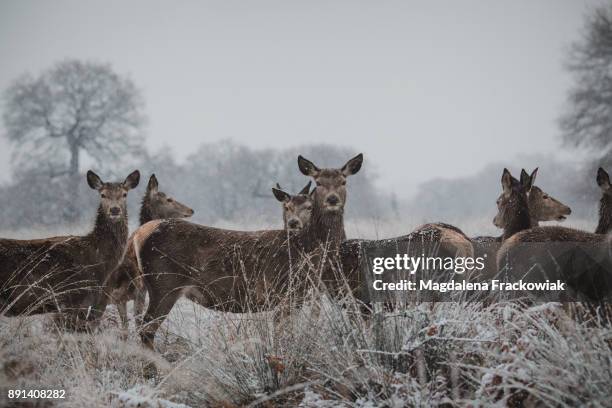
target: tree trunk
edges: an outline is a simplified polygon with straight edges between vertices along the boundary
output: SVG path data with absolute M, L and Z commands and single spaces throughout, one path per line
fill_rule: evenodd
M 79 156 L 80 150 L 78 144 L 74 141 L 69 140 L 70 154 L 70 162 L 68 174 L 69 186 L 69 194 L 66 215 L 67 220 L 71 222 L 77 221 L 80 215 L 78 205 L 78 193 L 80 180 L 79 169 Z

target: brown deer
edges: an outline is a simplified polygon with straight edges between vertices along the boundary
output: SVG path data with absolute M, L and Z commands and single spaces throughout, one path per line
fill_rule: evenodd
M 522 168 L 520 182 L 528 186 L 527 191 L 528 204 L 531 222 L 530 223 L 531 227 L 539 226 L 539 222 L 554 221 L 564 221 L 571 213 L 571 208 L 553 197 L 534 184 L 538 169 L 537 167 L 530 175 Z M 493 243 L 502 243 L 502 236 L 497 237 L 487 236 L 472 237 L 472 241 L 480 244 Z
M 451 225 L 441 223 L 426 225 L 407 235 L 380 240 L 365 240 L 355 239 L 344 241 L 340 249 L 342 268 L 358 298 L 366 303 L 370 303 L 369 295 L 364 290 L 363 285 L 367 280 L 360 271 L 363 261 L 362 256 L 365 250 L 372 249 L 394 253 L 405 250 L 413 255 L 430 254 L 441 258 L 452 257 L 478 257 L 485 256 L 485 272 L 496 270 L 495 259 L 495 251 L 499 244 L 494 247 L 483 247 L 474 242 L 459 229 Z M 526 190 L 530 188 L 535 178 L 535 173 L 531 176 L 524 177 L 520 183 L 505 168 L 502 177 L 502 186 L 504 191 L 497 201 L 499 209 L 504 208 L 503 214 L 498 214 L 494 221 L 508 236 L 519 230 L 525 229 L 530 227 Z M 442 274 L 436 278 L 443 279 L 453 275 Z
M 320 169 L 313 163 L 300 155 L 298 159 L 298 167 L 304 175 L 312 177 L 316 184 L 314 195 L 315 203 L 312 222 L 316 240 L 311 241 L 314 243 L 327 242 L 331 244 L 334 250 L 338 249 L 341 242 L 347 238 L 344 228 L 344 211 L 347 195 L 346 184 L 348 176 L 355 174 L 361 169 L 364 155 L 360 154 L 349 160 L 341 169 L 329 168 Z
M 599 210 L 599 222 L 594 233 L 579 230 L 571 228 L 557 226 L 535 227 L 521 231 L 504 242 L 499 251 L 497 258 L 498 268 L 505 266 L 507 261 L 515 266 L 519 264 L 521 259 L 517 258 L 518 251 L 514 250 L 519 244 L 527 242 L 584 242 L 607 245 L 609 239 L 608 234 L 611 228 L 612 212 L 612 188 L 610 184 L 610 178 L 605 170 L 600 167 L 597 172 L 597 182 L 602 192 Z
M 137 254 L 150 299 L 141 334 L 144 344 L 152 349 L 156 331 L 179 297 L 183 295 L 205 307 L 220 311 L 243 312 L 250 310 L 268 310 L 276 306 L 287 293 L 294 264 L 302 259 L 302 255 L 312 253 L 323 245 L 337 249 L 345 235 L 343 225 L 343 212 L 346 199 L 346 178 L 359 171 L 363 158 L 359 154 L 339 169 L 320 169 L 311 162 L 300 156 L 298 162 L 300 169 L 315 179 L 317 186 L 311 195 L 300 194 L 290 197 L 279 191 L 273 191 L 277 199 L 282 200 L 286 230 L 242 231 L 225 230 L 194 224 L 181 220 L 167 220 L 145 224 L 145 230 L 138 240 Z M 300 221 L 306 219 L 303 212 L 312 212 L 309 223 L 300 227 Z
M 142 314 L 144 310 L 146 293 L 141 278 L 141 274 L 138 268 L 136 256 L 134 249 L 134 234 L 129 238 L 125 257 L 114 273 L 113 289 L 110 296 L 111 302 L 117 306 L 121 320 L 123 331 L 128 332 L 127 302 L 134 299 L 134 314 L 137 328 L 142 323 Z M 156 177 L 153 173 L 150 177 L 141 205 L 139 222 L 141 226 L 152 220 L 175 218 L 189 218 L 195 213 L 192 209 L 159 190 L 159 185 Z
M 587 300 L 600 302 L 604 298 L 612 293 L 612 261 L 610 254 L 612 219 L 612 188 L 608 173 L 600 167 L 597 173 L 596 181 L 602 191 L 602 197 L 600 201 L 599 222 L 595 233 L 557 226 L 534 227 L 518 233 L 505 241 L 499 250 L 497 258 L 498 269 L 510 268 L 520 276 L 533 270 L 534 264 L 538 263 L 538 270 L 545 271 L 548 277 L 552 279 L 560 277 L 567 282 L 570 287 L 585 296 Z M 599 260 L 598 265 L 594 266 L 584 254 L 585 252 Z M 553 243 L 562 245 L 551 245 L 542 250 L 541 243 Z M 546 255 L 555 252 L 555 248 L 562 250 L 553 257 Z
M 571 208 L 553 197 L 534 184 L 538 169 L 537 168 L 529 175 L 523 168 L 521 172 L 521 182 L 526 185 L 529 184 L 527 190 L 528 204 L 531 221 L 531 226 L 538 226 L 539 222 L 548 221 L 564 221 L 571 213 Z M 437 230 L 441 241 L 451 246 L 459 244 L 465 245 L 465 240 L 469 240 L 474 244 L 482 244 L 498 242 L 502 242 L 502 237 L 480 236 L 470 238 L 460 229 L 452 225 L 443 223 L 429 223 L 417 228 L 414 232 Z
M 105 293 L 107 279 L 123 258 L 128 237 L 127 210 L 126 202 L 128 191 L 136 187 L 141 176 L 137 170 L 132 173 L 121 183 L 104 183 L 91 169 L 87 174 L 87 183 L 101 195 L 93 230 L 87 236 L 77 236 L 55 237 L 48 239 L 24 240 L 0 239 L 0 274 L 2 278 L 2 285 L 0 289 L 0 298 L 4 307 L 2 314 L 9 316 L 37 314 L 52 312 L 60 312 L 70 318 L 76 324 L 85 321 L 93 321 L 103 313 L 107 300 Z

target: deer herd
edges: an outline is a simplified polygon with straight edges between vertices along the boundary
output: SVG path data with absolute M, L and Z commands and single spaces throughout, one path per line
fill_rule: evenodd
M 364 157 L 361 153 L 339 168 L 320 168 L 302 156 L 298 157 L 298 169 L 312 180 L 294 196 L 277 185 L 271 191 L 282 206 L 284 228 L 279 230 L 239 231 L 209 227 L 185 220 L 195 214 L 192 209 L 159 190 L 157 176 L 151 175 L 141 204 L 139 229 L 128 235 L 127 193 L 138 185 L 141 173 L 134 171 L 122 182 L 103 182 L 92 170 L 87 173 L 87 184 L 99 193 L 99 202 L 93 230 L 85 236 L 63 236 L 30 240 L 0 239 L 0 316 L 8 317 L 48 313 L 59 314 L 66 326 L 77 330 L 95 328 L 109 302 L 117 305 L 124 330 L 128 327 L 126 302 L 133 300 L 136 326 L 145 345 L 153 349 L 156 332 L 179 298 L 184 296 L 206 308 L 226 312 L 267 311 L 279 306 L 288 292 L 303 294 L 308 290 L 308 282 L 319 281 L 332 295 L 342 285 L 357 293 L 362 282 L 360 271 L 362 240 L 347 240 L 344 227 L 344 211 L 347 200 L 347 178 L 359 172 Z M 596 180 L 602 192 L 598 226 L 594 233 L 556 226 L 538 226 L 541 221 L 563 221 L 571 212 L 570 208 L 534 185 L 537 169 L 530 174 L 523 170 L 518 180 L 505 168 L 501 180 L 502 191 L 497 201 L 498 212 L 492 223 L 504 231 L 500 237 L 469 237 L 457 227 L 442 223 L 425 224 L 407 235 L 391 239 L 400 241 L 425 236 L 439 244 L 440 250 L 453 256 L 469 256 L 488 255 L 487 274 L 494 275 L 504 264 L 527 269 L 528 249 L 520 244 L 532 242 L 552 242 L 585 243 L 599 249 L 610 259 L 612 216 L 612 188 L 608 174 L 600 167 Z M 588 275 L 589 283 L 604 287 L 612 277 Z M 317 271 L 317 279 L 299 271 Z M 578 286 L 580 275 L 568 270 L 575 278 Z M 149 300 L 145 312 L 144 307 L 147 293 Z M 376 245 L 377 241 L 368 241 L 368 245 Z

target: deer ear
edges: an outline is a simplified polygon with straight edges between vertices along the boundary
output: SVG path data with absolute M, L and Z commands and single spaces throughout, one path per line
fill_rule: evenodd
M 272 188 L 272 191 L 276 199 L 281 202 L 288 202 L 290 199 L 291 198 L 289 194 L 281 190 L 276 188 Z
M 154 173 L 150 177 L 147 187 L 147 191 L 150 193 L 157 193 L 158 191 L 158 181 Z
M 87 180 L 88 184 L 92 189 L 96 190 L 100 190 L 104 184 L 98 175 L 93 172 L 92 170 L 88 170 L 87 175 Z
M 312 183 L 310 180 L 307 184 L 298 194 L 303 195 L 308 195 L 310 191 L 310 188 Z
M 520 178 L 520 182 L 521 184 L 524 188 L 526 192 L 529 192 L 533 186 L 535 181 L 535 178 L 537 174 L 538 168 L 536 168 L 530 175 L 523 169 L 522 169 Z
M 606 190 L 610 189 L 611 185 L 609 176 L 608 174 L 603 168 L 599 167 L 597 174 L 597 183 L 601 189 L 605 191 Z
M 501 180 L 502 187 L 505 194 L 509 194 L 511 190 L 512 186 L 512 180 L 513 178 L 510 172 L 505 168 L 504 168 Z
M 298 166 L 300 170 L 304 175 L 308 176 L 315 177 L 319 174 L 320 170 L 316 165 L 310 161 L 304 158 L 303 156 L 299 155 L 298 158 Z
M 134 188 L 139 184 L 140 176 L 140 171 L 136 170 L 129 175 L 127 177 L 123 183 L 124 187 L 129 190 Z
M 529 182 L 529 174 L 525 171 L 524 167 L 521 171 L 520 177 L 520 181 L 522 185 L 527 186 Z
M 538 172 L 539 167 L 536 167 L 533 171 L 530 176 L 530 184 L 531 182 L 530 188 L 534 186 L 536 177 Z
M 363 161 L 363 154 L 361 153 L 351 159 L 343 166 L 341 170 L 344 175 L 347 176 L 355 174 L 359 171 L 362 165 Z

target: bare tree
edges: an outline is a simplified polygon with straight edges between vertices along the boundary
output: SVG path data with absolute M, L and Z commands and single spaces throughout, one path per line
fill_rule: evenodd
M 560 121 L 564 142 L 574 146 L 584 146 L 602 154 L 602 164 L 612 164 L 609 154 L 612 149 L 612 6 L 607 6 L 596 9 L 587 17 L 584 31 L 581 38 L 570 49 L 567 67 L 574 77 L 575 84 L 569 93 L 567 109 Z
M 142 127 L 144 121 L 142 96 L 130 79 L 121 77 L 114 72 L 109 65 L 75 60 L 64 60 L 36 77 L 25 75 L 17 79 L 5 92 L 5 107 L 3 117 L 7 136 L 14 146 L 14 164 L 19 168 L 43 172 L 51 177 L 66 176 L 70 181 L 72 192 L 76 195 L 81 179 L 79 175 L 81 153 L 85 152 L 101 168 L 112 168 L 128 155 L 140 153 L 143 140 Z M 67 218 L 75 218 L 77 214 L 76 207 L 67 212 Z

